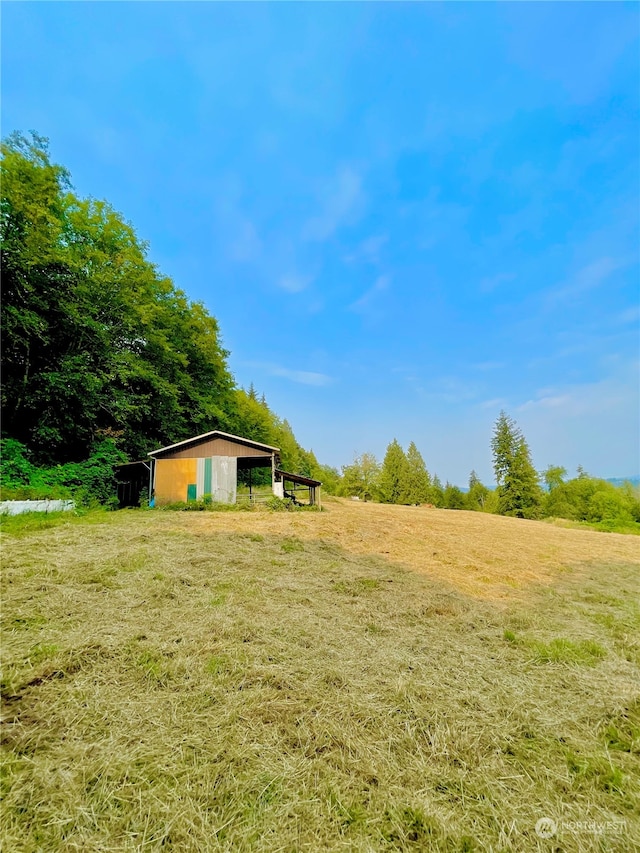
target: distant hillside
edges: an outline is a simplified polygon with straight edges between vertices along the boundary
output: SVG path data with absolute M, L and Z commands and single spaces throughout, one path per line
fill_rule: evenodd
M 635 486 L 640 486 L 640 475 L 621 478 L 606 478 L 606 482 L 608 482 L 616 486 L 621 486 L 623 483 L 628 482 Z

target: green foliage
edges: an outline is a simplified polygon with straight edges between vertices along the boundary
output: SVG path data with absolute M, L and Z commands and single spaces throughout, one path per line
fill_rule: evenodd
M 567 473 L 565 467 L 549 465 L 542 475 L 548 491 L 550 491 L 562 485 Z
M 356 496 L 366 501 L 376 499 L 379 494 L 378 484 L 380 472 L 380 465 L 373 454 L 364 453 L 360 456 L 355 456 L 352 465 L 342 466 L 342 480 L 339 493 L 344 496 Z
M 253 384 L 248 392 L 243 389 L 236 389 L 232 419 L 232 430 L 237 434 L 279 448 L 281 465 L 284 470 L 317 479 L 322 483 L 327 493 L 333 494 L 337 488 L 339 477 L 338 471 L 320 465 L 312 451 L 307 451 L 299 445 L 288 421 L 279 419 L 269 408 L 263 396 L 259 399 Z M 266 469 L 256 469 L 251 472 L 251 481 L 253 486 L 271 484 L 271 472 Z M 249 481 L 249 472 L 240 472 L 240 482 L 247 486 Z
M 71 498 L 81 505 L 90 505 L 97 502 L 106 505 L 114 505 L 116 489 L 114 470 L 115 466 L 125 461 L 125 456 L 117 447 L 113 439 L 105 439 L 98 444 L 87 460 L 78 463 L 72 462 L 46 468 L 33 466 L 29 461 L 27 449 L 14 439 L 5 439 L 1 441 L 3 462 L 0 478 L 3 499 L 21 500 L 55 498 Z
M 0 218 L 0 245 L 3 274 L 2 327 L 2 384 L 3 436 L 29 449 L 22 457 L 5 446 L 7 475 L 13 486 L 32 487 L 35 474 L 30 468 L 86 463 L 103 439 L 110 437 L 129 458 L 143 458 L 150 449 L 218 428 L 282 448 L 282 465 L 290 471 L 311 474 L 319 467 L 314 455 L 300 448 L 288 423 L 277 418 L 251 388 L 249 393 L 236 389 L 221 343 L 217 321 L 201 303 L 193 303 L 147 259 L 147 245 L 139 239 L 131 225 L 105 201 L 79 198 L 72 190 L 68 171 L 50 161 L 47 140 L 37 135 L 13 134 L 2 143 Z M 67 468 L 59 477 L 49 472 L 37 485 L 42 490 L 46 481 L 78 487 L 79 472 Z M 92 479 L 91 494 L 99 493 L 92 470 L 101 462 L 94 460 L 82 474 Z
M 495 425 L 491 444 L 493 453 L 494 469 L 498 485 L 499 509 L 500 514 L 526 518 L 535 518 L 540 516 L 541 510 L 542 493 L 538 482 L 538 476 L 531 461 L 530 452 L 524 436 L 514 421 L 502 411 Z
M 146 257 L 147 250 L 130 225 L 105 202 L 79 198 L 71 191 L 67 172 L 49 161 L 46 139 L 13 135 L 2 146 L 1 246 L 3 273 L 3 432 L 32 449 L 35 464 L 78 462 L 87 458 L 101 436 L 115 437 L 126 454 L 137 458 L 151 447 L 220 426 L 225 427 L 233 407 L 233 380 L 226 364 L 227 353 L 220 346 L 217 322 L 200 303 L 191 303 Z
M 270 511 L 280 512 L 289 511 L 294 508 L 293 502 L 287 498 L 281 498 L 275 495 L 265 501 L 265 505 Z
M 444 506 L 444 489 L 440 480 L 437 474 L 434 474 L 429 491 L 429 497 L 428 502 L 437 507 L 441 507 Z
M 4 493 L 4 488 L 13 489 L 29 485 L 36 469 L 29 459 L 27 448 L 21 443 L 14 439 L 7 438 L 0 441 L 0 450 L 2 462 L 0 469 L 0 484 Z
M 271 443 L 280 448 L 281 465 L 284 470 L 294 473 L 301 473 L 301 458 L 300 449 L 290 425 L 287 420 L 274 419 L 273 429 L 274 441 Z
M 238 388 L 235 393 L 234 408 L 234 416 L 232 426 L 233 432 L 259 442 L 273 445 L 273 425 L 274 417 L 265 402 L 258 401 L 252 385 L 249 392 Z
M 317 505 L 297 504 L 289 498 L 280 498 L 274 495 L 267 500 L 264 505 L 268 510 L 276 512 L 292 512 L 305 511 L 318 512 L 319 508 Z
M 476 511 L 488 511 L 491 492 L 487 487 L 482 484 L 475 471 L 476 470 L 472 470 L 469 480 L 469 489 L 466 498 L 467 508 Z
M 431 484 L 431 480 L 424 461 L 414 442 L 411 442 L 406 455 L 406 502 L 413 504 L 420 504 L 429 502 L 429 492 Z
M 483 509 L 484 512 L 495 514 L 499 514 L 499 498 L 498 489 L 488 490 Z
M 544 513 L 548 516 L 586 522 L 597 525 L 604 530 L 629 530 L 640 529 L 640 491 L 629 483 L 618 486 L 601 479 L 590 477 L 581 469 L 578 476 L 556 486 L 544 497 Z
M 317 467 L 313 468 L 310 476 L 319 480 L 322 484 L 323 492 L 329 495 L 336 495 L 340 493 L 340 489 L 341 479 L 339 471 L 334 467 L 318 464 Z
M 443 508 L 462 510 L 467 508 L 467 499 L 465 495 L 459 487 L 447 483 L 443 493 L 443 500 L 442 504 Z
M 408 502 L 408 490 L 410 475 L 410 470 L 407 458 L 402 448 L 395 438 L 388 446 L 379 476 L 379 486 L 380 498 L 383 502 L 399 504 Z

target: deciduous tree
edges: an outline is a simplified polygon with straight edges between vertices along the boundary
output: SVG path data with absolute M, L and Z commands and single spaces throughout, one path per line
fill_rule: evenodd
M 342 466 L 342 482 L 340 490 L 342 495 L 359 497 L 365 500 L 371 500 L 378 497 L 379 493 L 380 464 L 372 453 L 364 453 L 359 456 L 355 456 L 352 465 Z
M 472 471 L 469 480 L 469 487 L 467 495 L 467 504 L 470 509 L 475 510 L 485 511 L 490 490 L 481 482 L 474 469 Z
M 551 491 L 559 486 L 563 483 L 567 473 L 567 471 L 564 467 L 549 465 L 542 474 L 543 478 L 548 491 Z

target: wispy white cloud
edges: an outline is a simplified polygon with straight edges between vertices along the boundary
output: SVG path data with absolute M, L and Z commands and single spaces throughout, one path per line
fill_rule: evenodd
M 554 306 L 559 303 L 578 299 L 584 295 L 604 285 L 616 271 L 628 266 L 628 259 L 614 258 L 604 256 L 594 261 L 579 270 L 573 278 L 565 283 L 548 291 L 547 296 L 547 301 L 550 306 Z
M 601 415 L 609 411 L 613 412 L 622 404 L 627 405 L 633 397 L 638 398 L 640 387 L 638 383 L 638 362 L 635 362 L 619 367 L 614 374 L 596 382 L 540 388 L 533 397 L 520 404 L 516 409 L 517 412 L 546 412 L 554 410 L 566 418 L 591 415 Z
M 248 219 L 240 219 L 236 226 L 236 233 L 230 244 L 229 252 L 231 259 L 243 262 L 252 262 L 256 261 L 260 258 L 262 251 L 262 242 L 257 232 L 255 225 Z
M 531 445 L 536 464 L 541 467 L 559 461 L 570 469 L 582 463 L 595 476 L 630 476 L 638 473 L 640 464 L 640 417 L 640 385 L 637 361 L 611 364 L 611 371 L 598 381 L 560 385 L 541 389 L 513 410 Z
M 320 194 L 320 212 L 305 223 L 302 229 L 302 236 L 304 240 L 321 242 L 326 240 L 334 234 L 337 229 L 354 218 L 362 207 L 364 200 L 361 177 L 352 167 L 343 167 L 336 176 Z
M 636 324 L 640 319 L 640 305 L 634 305 L 624 310 L 615 316 L 614 320 L 615 324 L 624 325 Z
M 508 402 L 505 398 L 497 397 L 498 398 L 493 398 L 483 401 L 478 405 L 482 409 L 489 409 L 497 411 L 504 409 L 508 407 Z
M 344 258 L 345 263 L 369 263 L 374 264 L 379 262 L 382 248 L 387 243 L 389 238 L 387 234 L 381 234 L 370 237 L 357 246 L 355 250 Z
M 479 391 L 478 385 L 474 382 L 469 382 L 456 376 L 441 376 L 432 383 L 431 390 L 427 393 L 434 398 L 446 403 L 454 403 L 468 402 L 477 398 Z
M 284 378 L 298 384 L 320 387 L 329 385 L 334 381 L 332 377 L 324 373 L 291 369 L 284 366 L 268 362 L 255 361 L 253 362 L 247 362 L 247 366 L 253 367 L 263 371 L 269 375 Z
M 299 293 L 306 289 L 313 280 L 313 278 L 309 276 L 303 276 L 296 274 L 289 275 L 286 275 L 280 278 L 277 283 L 280 288 L 285 291 L 292 294 Z
M 388 287 L 391 280 L 389 276 L 383 276 L 377 278 L 373 286 L 366 291 L 361 297 L 349 306 L 351 310 L 361 313 L 366 311 L 370 308 L 373 301 L 377 295 L 385 291 Z
M 575 404 L 576 398 L 569 394 L 543 394 L 535 399 L 529 400 L 517 407 L 517 412 L 525 412 L 532 409 L 551 409 L 566 408 Z

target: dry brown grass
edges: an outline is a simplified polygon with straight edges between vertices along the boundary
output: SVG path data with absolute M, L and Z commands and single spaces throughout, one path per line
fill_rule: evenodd
M 300 538 L 312 541 L 321 538 L 336 544 L 351 554 L 380 556 L 444 582 L 467 594 L 493 600 L 510 599 L 521 594 L 526 597 L 528 588 L 539 584 L 548 585 L 569 565 L 598 563 L 616 561 L 640 563 L 640 539 L 622 534 L 602 534 L 594 531 L 556 527 L 546 522 L 536 522 L 471 512 L 365 503 L 345 499 L 329 498 L 321 515 L 302 513 L 296 514 L 266 513 L 259 516 L 241 514 L 199 514 L 194 518 L 176 514 L 173 519 L 175 529 L 187 528 L 205 534 L 211 531 L 257 532 L 270 535 L 287 535 L 293 531 Z
M 426 851 L 628 851 L 640 846 L 638 762 L 640 755 L 640 590 L 636 539 L 472 514 L 335 501 L 325 513 L 211 513 L 125 512 L 52 522 L 49 528 L 14 525 L 3 544 L 3 710 L 2 849 L 9 851 Z M 558 837 L 538 838 L 533 827 L 545 815 L 561 824 Z

